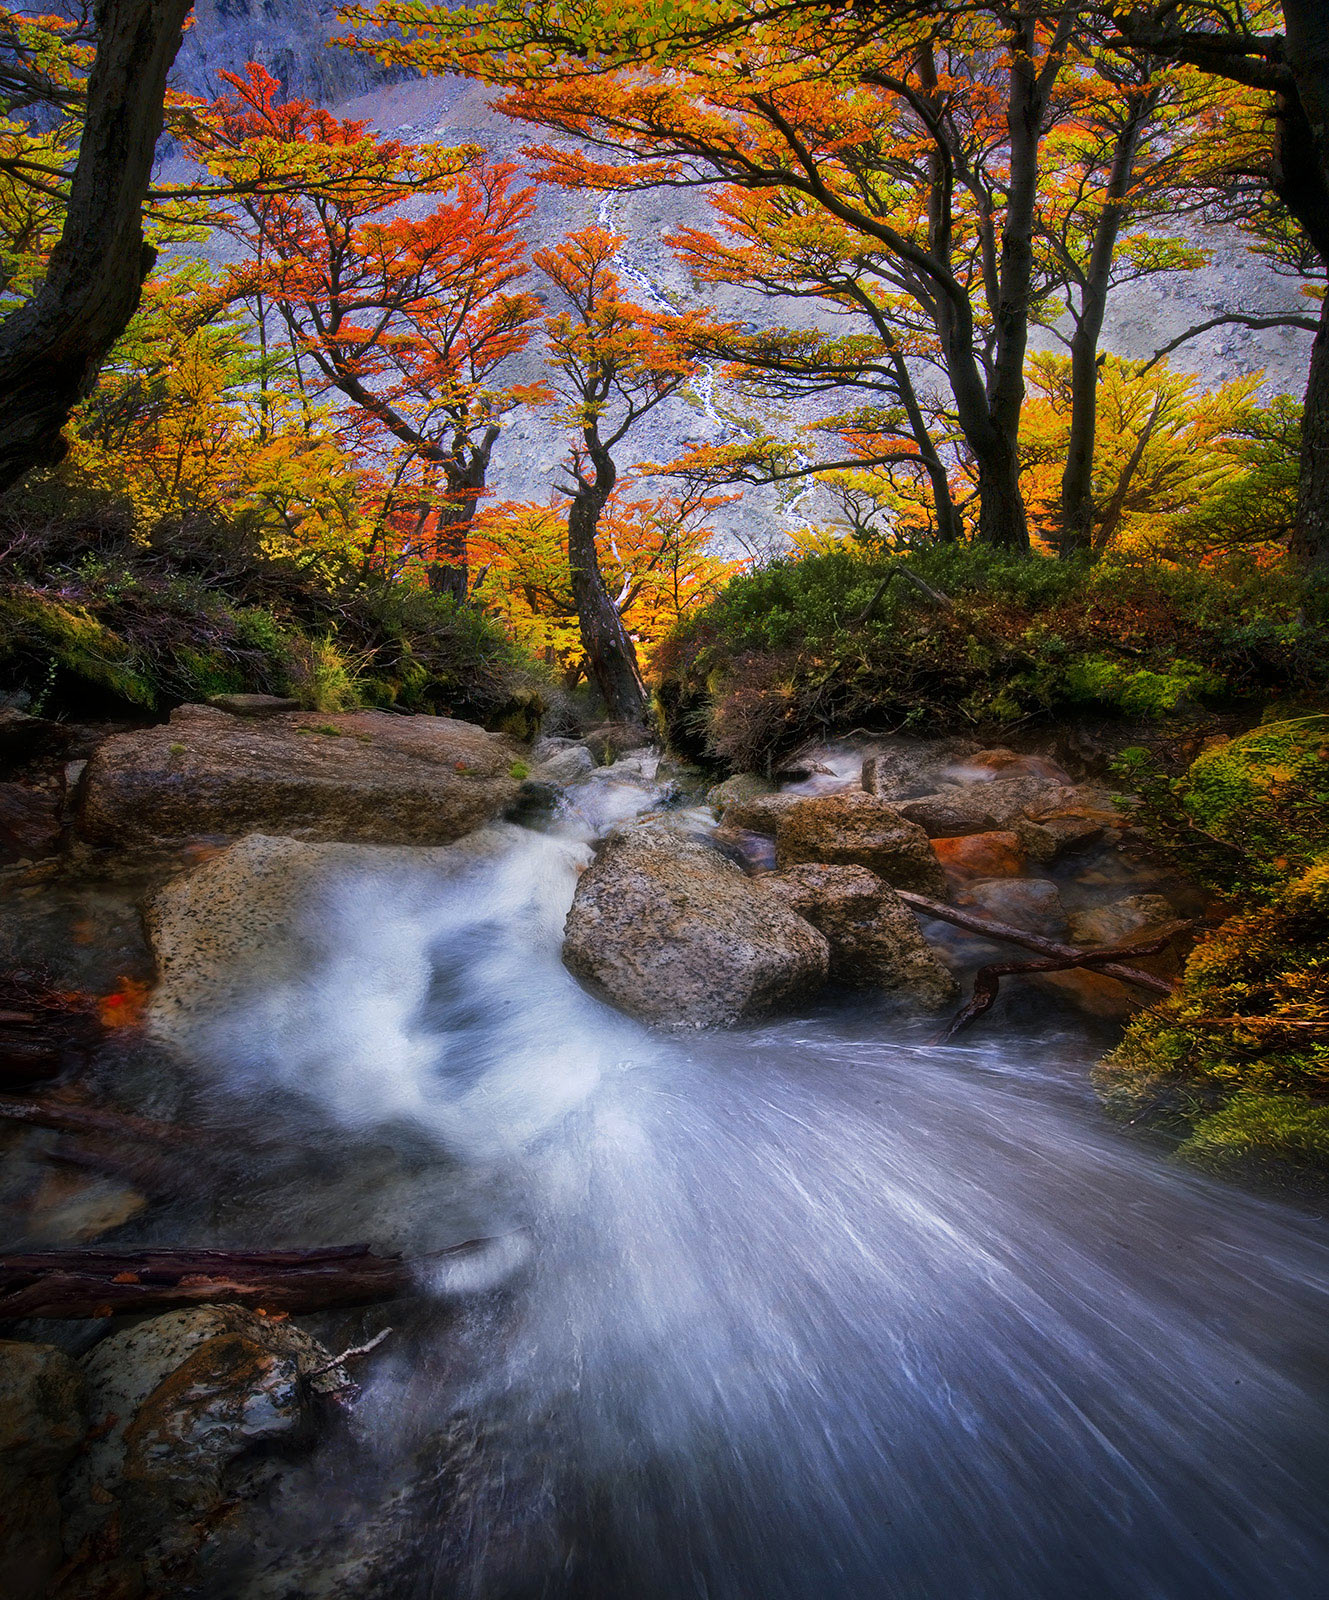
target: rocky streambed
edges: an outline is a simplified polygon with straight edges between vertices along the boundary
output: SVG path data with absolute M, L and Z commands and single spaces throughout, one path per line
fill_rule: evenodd
M 132 1303 L 166 1281 L 146 1268 L 110 1273 L 81 1316 L 50 1317 L 55 1292 L 0 1331 L 0 1462 L 11 1510 L 1 1562 L 14 1595 L 789 1595 L 1016 1595 L 1311 1596 L 1325 1551 L 1309 1506 L 1329 1402 L 1311 1361 L 1324 1292 L 1325 1237 L 1314 1220 L 1176 1171 L 1102 1122 L 1085 1087 L 1088 1064 L 1151 989 L 1081 965 L 1006 980 L 994 1011 L 957 1045 L 934 1043 L 980 968 L 1020 953 L 990 927 L 1082 950 L 1158 944 L 1138 965 L 1163 986 L 1203 905 L 1141 853 L 1108 789 L 1041 756 L 958 741 L 861 740 L 813 753 L 779 782 L 743 776 L 714 787 L 620 728 L 527 745 L 444 719 L 310 714 L 256 702 L 180 709 L 166 726 L 126 731 L 22 768 L 0 903 L 0 937 L 16 994 L 0 1003 L 5 1301 L 22 1258 L 46 1253 L 369 1249 L 392 1283 L 309 1310 L 270 1261 L 258 1282 L 200 1258 L 165 1284 L 175 1307 Z

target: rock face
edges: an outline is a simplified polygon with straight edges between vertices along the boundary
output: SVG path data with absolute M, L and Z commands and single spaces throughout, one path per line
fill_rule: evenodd
M 913 914 L 889 886 L 864 867 L 803 864 L 758 880 L 763 892 L 775 895 L 824 934 L 830 946 L 830 977 L 853 986 L 881 987 L 930 1009 L 945 1005 L 955 997 L 957 985 L 923 938 Z
M 61 1514 L 56 1488 L 57 1478 L 86 1436 L 83 1376 L 75 1364 L 59 1350 L 47 1345 L 5 1341 L 0 1342 L 0 1494 L 5 1509 L 0 1527 L 0 1592 L 9 1600 L 39 1600 L 62 1559 Z
M 300 1329 L 236 1307 L 202 1306 L 147 1319 L 100 1342 L 83 1362 L 94 1438 L 71 1472 L 65 1498 L 71 1510 L 67 1542 L 75 1554 L 73 1592 L 157 1593 L 163 1580 L 177 1583 L 202 1542 L 246 1496 L 245 1468 L 276 1447 L 287 1448 L 312 1440 L 315 1395 L 346 1381 L 339 1369 L 314 1376 L 331 1359 L 323 1347 Z
M 563 959 L 570 970 L 623 1010 L 645 1021 L 678 1026 L 725 1025 L 796 1002 L 818 989 L 828 975 L 829 947 L 822 934 L 711 847 L 665 828 L 644 826 L 613 834 L 581 878 L 566 923 Z
M 779 814 L 776 834 L 778 863 L 781 869 L 805 862 L 863 866 L 894 887 L 931 895 L 945 895 L 946 879 L 922 828 L 904 818 L 896 808 L 875 796 L 853 791 L 797 799 Z
M 117 735 L 101 744 L 84 775 L 78 819 L 80 833 L 97 843 L 149 843 L 208 835 L 234 836 L 257 831 L 299 838 L 444 845 L 505 811 L 516 799 L 520 781 L 511 774 L 522 750 L 515 743 L 469 724 L 443 718 L 394 716 L 377 712 L 275 715 L 261 719 L 241 718 L 207 707 L 182 707 L 169 724 Z

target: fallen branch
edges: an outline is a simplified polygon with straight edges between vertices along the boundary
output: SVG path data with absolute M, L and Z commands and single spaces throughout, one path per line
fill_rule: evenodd
M 1168 945 L 1176 930 L 1169 930 L 1147 942 L 1109 947 L 1100 950 L 1078 952 L 1075 959 L 1048 957 L 1033 961 L 990 964 L 980 969 L 975 977 L 973 996 L 934 1042 L 943 1044 L 968 1027 L 991 1008 L 998 996 L 1001 977 L 1080 969 L 1103 970 L 1123 957 L 1134 957 L 1159 953 Z
M 0 1096 L 0 1120 L 17 1121 L 62 1132 L 125 1141 L 174 1144 L 198 1142 L 202 1135 L 174 1124 L 162 1123 L 120 1112 L 64 1102 Z
M 245 1251 L 222 1249 L 150 1249 L 138 1251 L 54 1251 L 0 1257 L 0 1319 L 102 1317 L 119 1313 L 166 1310 L 199 1303 L 234 1303 L 272 1311 L 304 1312 L 386 1300 L 405 1292 L 411 1281 L 410 1269 L 400 1256 L 376 1256 L 364 1244 L 342 1247 L 284 1251 Z
M 303 1375 L 306 1382 L 343 1366 L 348 1362 L 364 1357 L 384 1342 L 394 1331 L 392 1327 L 385 1327 L 373 1338 L 362 1345 L 346 1349 L 342 1353 Z
M 955 610 L 954 602 L 945 593 L 929 583 L 904 564 L 897 562 L 884 576 L 864 608 L 853 620 L 852 626 L 860 626 L 868 621 L 881 601 L 892 581 L 897 577 L 902 577 L 934 604 L 947 611 Z
M 1068 967 L 1089 964 L 1113 978 L 1145 988 L 1155 993 L 1169 995 L 1175 991 L 1175 984 L 1169 980 L 1123 963 L 1114 951 L 1095 951 L 1088 951 L 1054 941 L 1002 922 L 904 890 L 895 890 L 900 899 L 922 914 L 951 924 L 999 942 L 1007 942 L 1065 962 Z M 1191 924 L 1180 921 L 1166 929 L 1165 942 L 1188 928 Z
M 287 1250 L 248 1251 L 217 1248 L 51 1251 L 0 1257 L 0 1320 L 24 1317 L 79 1318 L 171 1309 L 198 1303 L 233 1303 L 272 1311 L 305 1312 L 387 1300 L 408 1291 L 413 1280 L 412 1264 L 398 1255 L 376 1255 L 364 1244 L 348 1246 Z M 422 1262 L 478 1250 L 493 1240 L 476 1237 L 419 1257 Z

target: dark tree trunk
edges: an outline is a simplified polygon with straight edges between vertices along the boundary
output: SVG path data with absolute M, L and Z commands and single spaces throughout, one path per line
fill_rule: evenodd
M 578 486 L 568 513 L 568 550 L 572 591 L 589 673 L 603 697 L 610 719 L 637 724 L 644 719 L 646 697 L 634 645 L 606 588 L 599 562 L 596 538 L 600 516 L 616 481 L 616 468 L 607 451 L 591 443 L 594 478 L 577 473 Z
M 428 581 L 431 592 L 450 596 L 459 604 L 465 603 L 469 594 L 469 533 L 484 489 L 493 447 L 501 432 L 497 425 L 489 425 L 478 444 L 468 446 L 464 437 L 457 441 L 453 454 L 444 464 L 447 488 L 446 501 L 439 511 L 434 556 L 428 570 Z
M 1297 94 L 1280 96 L 1278 176 L 1278 191 L 1314 244 L 1325 269 L 1329 274 L 1329 9 L 1322 0 L 1283 0 L 1288 60 Z M 1302 567 L 1322 571 L 1329 568 L 1329 298 L 1324 305 L 1313 349 L 1304 406 L 1297 521 L 1290 548 Z
M 1131 186 L 1142 126 L 1158 101 L 1156 92 L 1139 96 L 1121 129 L 1081 291 L 1081 299 L 1071 341 L 1071 418 L 1066 461 L 1061 484 L 1061 521 L 1059 553 L 1065 557 L 1089 550 L 1093 543 L 1095 508 L 1093 478 L 1098 406 L 1098 351 L 1106 311 L 1113 262 L 1125 214 L 1123 202 Z
M 979 508 L 978 541 L 992 547 L 1020 554 L 1027 553 L 1030 546 L 1027 513 L 1021 489 L 1017 446 L 1013 440 L 998 438 L 981 455 L 977 455 Z
M 191 0 L 97 0 L 97 53 L 88 84 L 86 119 L 61 239 L 52 253 L 47 277 L 32 297 L 0 323 L 0 491 L 10 486 L 34 466 L 58 463 L 67 449 L 61 433 L 74 406 L 94 381 L 101 364 L 139 305 L 143 280 L 155 256 L 142 237 L 142 209 L 162 122 L 166 75 L 177 53 Z
M 1314 341 L 1303 413 L 1297 512 L 1297 520 L 1290 543 L 1291 554 L 1304 569 L 1329 573 L 1329 300 L 1327 296 L 1322 309 L 1319 328 Z

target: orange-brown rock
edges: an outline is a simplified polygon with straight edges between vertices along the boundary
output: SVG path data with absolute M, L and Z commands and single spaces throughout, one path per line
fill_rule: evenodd
M 1017 833 L 1002 830 L 931 840 L 931 846 L 935 856 L 947 873 L 962 879 L 982 879 L 1020 876 L 1025 870 L 1026 856 Z

